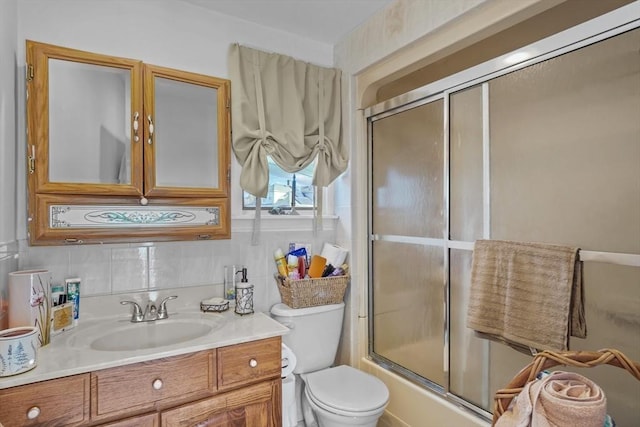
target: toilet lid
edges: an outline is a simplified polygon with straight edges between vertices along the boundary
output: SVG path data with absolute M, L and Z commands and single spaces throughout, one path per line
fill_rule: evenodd
M 388 389 L 382 381 L 373 376 L 346 365 L 343 365 L 311 373 L 306 375 L 306 390 L 309 396 L 317 404 L 329 410 L 333 409 L 337 412 L 355 412 L 359 413 L 373 411 L 382 408 L 387 404 L 389 397 Z

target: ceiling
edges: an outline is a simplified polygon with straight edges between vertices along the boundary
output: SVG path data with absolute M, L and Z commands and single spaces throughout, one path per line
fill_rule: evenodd
M 182 0 L 219 13 L 236 17 L 268 27 L 275 28 L 302 37 L 333 46 L 341 39 L 379 10 L 389 4 L 394 0 Z

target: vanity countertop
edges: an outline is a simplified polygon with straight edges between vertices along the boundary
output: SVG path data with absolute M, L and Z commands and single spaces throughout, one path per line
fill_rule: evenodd
M 210 331 L 199 337 L 176 343 L 138 350 L 96 350 L 90 346 L 96 334 L 118 344 L 118 330 L 130 330 L 135 326 L 145 327 L 145 324 L 134 324 L 129 321 L 130 316 L 122 315 L 99 318 L 83 321 L 75 328 L 53 337 L 50 344 L 39 349 L 37 365 L 34 369 L 17 375 L 0 378 L 0 389 L 119 366 L 221 347 L 288 334 L 288 329 L 264 313 L 259 313 L 243 316 L 238 315 L 231 309 L 222 313 L 184 312 L 170 313 L 169 319 L 156 321 L 157 323 L 169 321 L 178 326 L 181 318 L 213 325 Z

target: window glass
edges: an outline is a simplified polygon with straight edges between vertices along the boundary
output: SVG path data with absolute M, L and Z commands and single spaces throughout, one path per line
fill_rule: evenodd
M 262 210 L 270 210 L 277 214 L 289 213 L 293 209 L 297 210 L 312 209 L 314 204 L 314 188 L 312 184 L 313 175 L 315 170 L 316 160 L 303 169 L 295 173 L 290 173 L 283 170 L 268 156 L 269 176 L 269 185 L 267 197 L 262 198 Z M 256 205 L 256 197 L 248 193 L 243 191 L 243 209 L 255 209 Z M 292 197 L 295 189 L 295 198 Z

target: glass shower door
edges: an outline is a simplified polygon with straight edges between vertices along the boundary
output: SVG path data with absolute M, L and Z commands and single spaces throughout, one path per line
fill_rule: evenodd
M 443 238 L 445 234 L 443 167 L 444 169 L 444 104 L 442 98 L 372 121 L 371 165 L 372 169 L 371 214 L 371 289 L 370 326 L 373 330 L 372 353 L 399 369 L 408 371 L 441 387 L 445 385 L 444 356 L 443 352 L 445 324 L 445 280 Z

